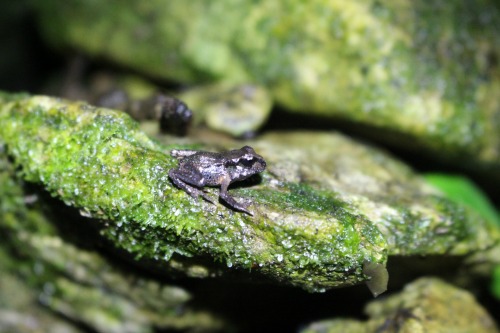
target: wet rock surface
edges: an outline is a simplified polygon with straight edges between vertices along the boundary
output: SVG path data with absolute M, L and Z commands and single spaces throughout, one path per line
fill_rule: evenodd
M 498 245 L 498 229 L 474 210 L 450 200 L 404 164 L 384 152 L 336 133 L 269 133 L 249 143 L 265 158 L 268 166 L 262 176 L 229 190 L 237 199 L 251 204 L 254 217 L 218 203 L 214 204 L 189 197 L 185 192 L 173 186 L 165 173 L 177 163 L 168 153 L 171 148 L 192 147 L 201 150 L 215 150 L 211 144 L 175 143 L 179 138 L 172 137 L 170 148 L 150 140 L 130 117 L 120 112 L 42 96 L 4 94 L 0 116 L 3 126 L 0 132 L 4 156 L 10 156 L 11 163 L 4 158 L 4 179 L 14 187 L 5 187 L 5 195 L 22 213 L 30 201 L 13 182 L 24 180 L 51 194 L 59 204 L 65 204 L 79 222 L 74 225 L 76 231 L 84 225 L 96 227 L 87 245 L 104 242 L 106 250 L 120 253 L 142 269 L 169 274 L 202 278 L 218 276 L 296 286 L 312 292 L 367 282 L 374 295 L 384 292 L 387 284 L 386 259 L 392 255 L 434 255 L 475 256 Z M 55 311 L 103 331 L 113 325 L 108 322 L 100 326 L 100 317 L 79 308 L 90 302 L 96 308 L 116 304 L 118 313 L 129 313 L 115 318 L 116 323 L 127 319 L 133 327 L 170 327 L 192 319 L 180 317 L 142 320 L 143 307 L 150 308 L 152 318 L 162 313 L 160 309 L 179 306 L 188 300 L 187 292 L 170 286 L 159 287 L 155 281 L 140 282 L 138 287 L 121 289 L 114 280 L 128 279 L 120 270 L 95 277 L 98 271 L 109 271 L 107 260 L 75 248 L 43 228 L 54 228 L 50 221 L 39 230 L 12 220 L 11 205 L 3 209 L 4 228 L 11 234 L 14 246 L 31 248 L 30 257 L 60 268 L 50 282 L 62 299 L 47 294 L 46 305 Z M 166 292 L 165 300 L 173 301 L 170 291 L 179 296 L 180 301 L 157 306 L 142 302 L 148 290 Z M 219 320 L 194 312 L 193 323 L 204 322 L 209 327 L 222 325 Z M 113 286 L 113 293 L 105 298 L 94 289 L 100 285 Z M 67 270 L 72 267 L 81 276 L 68 279 L 64 274 L 78 274 Z M 209 195 L 217 196 L 218 189 L 207 189 Z M 14 177 L 13 167 L 18 168 L 21 179 Z M 220 142 L 219 151 L 232 142 Z M 89 282 L 88 278 L 100 281 L 97 285 Z M 134 298 L 134 288 L 141 295 Z M 119 301 L 126 294 L 128 300 Z
M 0 13 L 2 27 L 1 90 L 30 91 L 35 94 L 0 93 L 0 330 L 19 332 L 169 332 L 232 331 L 381 332 L 412 331 L 497 332 L 500 277 L 499 213 L 480 189 L 466 177 L 472 177 L 499 204 L 499 78 L 500 12 L 495 0 L 469 2 L 379 1 L 293 1 L 286 4 L 243 0 L 218 2 L 128 1 L 124 3 L 50 0 L 37 2 L 28 0 L 6 5 Z M 174 149 L 219 153 L 249 145 L 266 160 L 266 171 L 230 185 L 228 195 L 219 200 L 221 180 L 202 189 L 209 200 L 194 198 L 173 184 L 167 173 L 181 163 L 169 154 Z M 202 174 L 214 178 L 223 174 L 207 170 Z M 196 170 L 181 170 L 191 181 Z M 241 159 L 231 167 L 248 169 Z M 34 94 L 57 95 L 62 99 Z

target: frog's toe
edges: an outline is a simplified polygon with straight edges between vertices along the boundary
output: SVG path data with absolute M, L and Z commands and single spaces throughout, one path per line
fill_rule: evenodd
M 242 207 L 238 207 L 237 209 L 248 214 L 248 215 L 252 216 L 254 215 L 252 211 L 248 210 L 245 206 L 240 206 Z
M 253 216 L 253 213 L 249 210 L 246 208 L 250 205 L 249 204 L 237 202 L 234 198 L 228 195 L 221 195 L 221 197 L 228 205 L 234 209 L 244 212 L 252 216 Z
M 230 204 L 231 207 L 237 210 L 248 214 L 249 215 L 253 216 L 253 212 L 252 212 L 246 208 L 250 205 L 245 205 L 235 202 L 235 204 Z
M 253 213 L 253 212 L 247 209 L 248 205 L 238 205 L 238 207 L 235 207 L 236 209 L 246 213 L 251 216 L 255 215 Z

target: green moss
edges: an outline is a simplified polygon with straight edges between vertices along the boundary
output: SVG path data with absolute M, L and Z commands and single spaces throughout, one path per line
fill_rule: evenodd
M 243 193 L 251 195 L 266 204 L 290 208 L 298 208 L 317 213 L 327 212 L 333 214 L 341 210 L 345 207 L 345 203 L 335 198 L 331 192 L 313 189 L 310 185 L 304 184 L 288 183 L 281 187 L 282 191 L 246 190 Z
M 122 266 L 122 262 L 101 254 L 95 250 L 102 241 L 97 238 L 97 231 L 84 223 L 83 217 L 79 218 L 69 214 L 70 210 L 58 201 L 48 198 L 44 192 L 37 187 L 28 185 L 16 176 L 16 169 L 7 159 L 4 152 L 0 153 L 0 235 L 3 241 L 0 245 L 0 264 L 2 268 L 0 278 L 4 283 L 11 275 L 20 287 L 14 291 L 5 290 L 5 295 L 0 295 L 0 304 L 12 312 L 19 302 L 17 294 L 29 292 L 33 298 L 31 307 L 38 303 L 66 318 L 70 318 L 75 322 L 82 323 L 96 331 L 128 330 L 132 327 L 135 332 L 150 332 L 155 327 L 183 330 L 193 327 L 208 329 L 220 328 L 225 324 L 214 315 L 203 310 L 194 310 L 185 304 L 191 297 L 185 290 L 179 287 L 159 282 L 143 275 L 140 270 Z M 41 309 L 28 309 L 25 304 L 20 310 L 32 316 Z M 10 296 L 11 300 L 5 303 L 3 297 Z
M 266 159 L 268 166 L 259 183 L 236 184 L 230 191 L 239 200 L 249 202 L 254 216 L 235 211 L 219 203 L 214 204 L 190 197 L 183 191 L 173 186 L 166 174 L 178 162 L 169 155 L 168 148 L 179 147 L 170 141 L 166 147 L 155 143 L 138 130 L 138 125 L 123 113 L 44 97 L 26 97 L 2 104 L 0 137 L 24 179 L 41 185 L 54 196 L 79 210 L 83 215 L 98 219 L 101 235 L 109 241 L 108 245 L 122 250 L 142 265 L 169 272 L 178 271 L 189 276 L 203 277 L 239 272 L 279 283 L 289 284 L 316 291 L 362 282 L 368 279 L 362 268 L 368 262 L 383 268 L 388 255 L 466 255 L 490 248 L 498 241 L 498 228 L 494 228 L 473 210 L 442 196 L 418 177 L 406 166 L 381 152 L 341 136 L 327 133 L 269 133 L 253 145 Z M 219 189 L 207 189 L 208 195 L 216 199 Z
M 385 242 L 378 230 L 366 219 L 346 212 L 332 196 L 301 185 L 290 185 L 277 189 L 265 185 L 260 189 L 235 190 L 254 198 L 255 218 L 224 207 L 193 199 L 172 185 L 167 176 L 167 171 L 177 163 L 169 154 L 139 131 L 136 123 L 123 113 L 44 97 L 31 97 L 4 104 L 0 112 L 0 120 L 4 125 L 0 130 L 0 137 L 26 180 L 41 184 L 53 195 L 88 215 L 102 220 L 101 233 L 116 246 L 139 258 L 155 261 L 160 266 L 167 268 L 173 263 L 169 260 L 174 254 L 189 264 L 188 257 L 193 257 L 192 265 L 202 258 L 211 258 L 209 266 L 215 273 L 225 266 L 234 269 L 254 270 L 268 278 L 302 287 L 309 290 L 320 290 L 341 285 L 358 283 L 366 278 L 362 271 L 363 262 L 368 261 L 384 264 L 386 259 Z
M 496 61 L 500 53 L 498 31 L 500 13 L 492 0 L 480 0 L 471 5 L 465 2 L 387 1 L 366 1 L 334 2 L 322 0 L 273 3 L 245 0 L 210 3 L 195 0 L 188 3 L 155 1 L 145 2 L 130 0 L 122 4 L 95 2 L 50 0 L 36 3 L 46 36 L 58 46 L 75 47 L 95 56 L 103 56 L 151 75 L 187 83 L 223 81 L 230 84 L 252 82 L 267 87 L 276 101 L 295 112 L 343 118 L 364 124 L 381 139 L 409 148 L 417 146 L 440 156 L 471 166 L 496 166 L 500 157 L 499 141 L 498 98 L 500 91 Z

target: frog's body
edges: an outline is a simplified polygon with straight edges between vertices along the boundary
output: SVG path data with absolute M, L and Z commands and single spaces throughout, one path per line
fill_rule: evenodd
M 259 155 L 249 146 L 245 146 L 240 149 L 219 153 L 189 150 L 172 150 L 171 155 L 179 159 L 179 166 L 170 170 L 169 175 L 175 185 L 182 189 L 195 198 L 201 195 L 206 201 L 213 202 L 201 188 L 208 186 L 220 186 L 220 191 L 219 196 L 230 206 L 236 209 L 247 213 L 253 215 L 247 208 L 248 205 L 237 202 L 233 197 L 228 194 L 228 187 L 231 183 L 246 179 L 253 175 L 264 171 L 266 164 L 264 159 Z

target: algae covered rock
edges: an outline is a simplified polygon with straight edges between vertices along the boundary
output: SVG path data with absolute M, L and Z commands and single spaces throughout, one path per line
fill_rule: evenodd
M 48 40 L 59 47 L 73 47 L 95 56 L 104 57 L 154 76 L 185 83 L 222 82 L 233 84 L 253 83 L 267 87 L 273 99 L 291 111 L 346 119 L 351 122 L 367 125 L 366 129 L 379 138 L 408 149 L 424 149 L 439 158 L 460 163 L 464 166 L 495 171 L 500 167 L 499 109 L 500 83 L 499 75 L 500 11 L 494 0 L 483 0 L 474 2 L 382 1 L 325 1 L 257 2 L 248 0 L 213 2 L 199 1 L 129 1 L 121 3 L 50 0 L 36 3 L 42 28 Z
M 189 292 L 178 286 L 149 277 L 139 270 L 118 260 L 111 260 L 100 248 L 96 230 L 90 225 L 81 226 L 81 221 L 63 204 L 56 202 L 39 188 L 27 184 L 17 177 L 15 169 L 3 152 L 0 156 L 0 233 L 2 240 L 0 247 L 0 279 L 2 286 L 0 294 L 0 327 L 2 331 L 17 332 L 81 332 L 75 327 L 58 317 L 62 316 L 74 322 L 83 324 L 86 330 L 91 329 L 96 332 L 152 332 L 156 329 L 186 330 L 191 329 L 213 330 L 222 328 L 226 323 L 208 310 L 194 309 L 186 304 L 191 298 Z
M 0 271 L 0 284 L 3 286 L 0 289 L 0 331 L 5 332 L 27 333 L 46 332 L 56 332 L 83 333 L 83 331 L 75 327 L 54 315 L 43 309 L 37 302 L 38 293 L 21 281 L 17 275 L 5 270 L 7 260 L 12 260 L 5 257 L 4 249 L 0 247 L 0 264 L 2 268 Z
M 410 333 L 421 332 L 458 332 L 462 333 L 471 332 L 477 333 L 498 332 L 498 329 L 494 321 L 481 305 L 477 302 L 472 294 L 435 278 L 422 278 L 408 285 L 398 294 L 379 300 L 373 301 L 366 306 L 365 311 L 370 318 L 366 321 L 361 321 L 346 319 L 327 320 L 314 323 L 303 329 L 301 333 L 334 333 L 341 332 L 354 333 L 361 332 L 365 333 L 372 332 L 406 332 Z
M 333 194 L 296 183 L 281 184 L 265 176 L 262 184 L 247 188 L 241 188 L 234 192 L 254 202 L 252 209 L 254 217 L 236 212 L 220 204 L 216 205 L 200 200 L 195 200 L 173 186 L 167 176 L 168 170 L 176 165 L 174 158 L 168 155 L 168 150 L 156 144 L 138 130 L 138 125 L 128 115 L 115 111 L 96 108 L 83 103 L 71 103 L 46 97 L 5 96 L 0 114 L 0 120 L 3 124 L 0 135 L 7 152 L 14 160 L 25 180 L 42 185 L 45 189 L 68 205 L 78 208 L 84 216 L 100 219 L 101 234 L 116 247 L 124 250 L 131 255 L 157 265 L 161 270 L 180 271 L 190 276 L 205 277 L 217 275 L 230 271 L 238 272 L 251 271 L 272 281 L 299 286 L 312 291 L 359 283 L 367 279 L 362 266 L 367 262 L 384 265 L 387 256 L 386 243 L 378 229 L 364 217 L 348 211 Z
M 364 215 L 384 235 L 389 255 L 419 255 L 442 254 L 464 255 L 479 250 L 487 250 L 498 243 L 498 231 L 495 225 L 475 211 L 448 199 L 439 191 L 426 182 L 409 167 L 382 151 L 358 142 L 339 134 L 331 133 L 298 132 L 293 133 L 270 133 L 262 137 L 263 145 L 255 145 L 268 162 L 268 172 L 274 175 L 280 183 L 306 183 L 313 188 L 331 193 L 350 213 Z
M 0 138 L 6 152 L 12 159 L 26 181 L 40 185 L 53 196 L 81 212 L 83 223 L 96 224 L 107 245 L 131 258 L 135 257 L 137 265 L 167 273 L 180 273 L 191 277 L 240 276 L 281 284 L 297 286 L 310 291 L 318 291 L 370 281 L 369 287 L 377 294 L 384 291 L 387 280 L 385 266 L 388 255 L 453 255 L 464 256 L 493 247 L 498 243 L 498 230 L 478 214 L 444 197 L 435 189 L 429 186 L 409 168 L 381 151 L 334 133 L 270 133 L 250 144 L 267 160 L 268 170 L 260 178 L 229 190 L 237 199 L 249 203 L 254 216 L 241 213 L 222 205 L 194 199 L 172 185 L 166 173 L 177 164 L 167 151 L 175 146 L 163 146 L 151 140 L 138 129 L 138 125 L 126 114 L 85 104 L 40 96 L 2 94 Z M 207 189 L 209 195 L 216 197 L 218 189 Z M 200 144 L 188 146 L 204 149 Z

